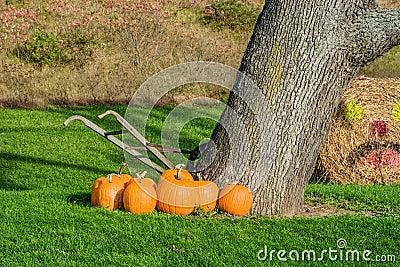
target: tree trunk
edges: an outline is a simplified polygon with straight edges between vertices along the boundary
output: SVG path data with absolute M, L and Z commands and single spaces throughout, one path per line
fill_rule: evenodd
M 380 9 L 373 0 L 327 0 L 311 1 L 267 0 L 258 20 L 239 69 L 245 76 L 238 75 L 237 81 L 228 101 L 228 106 L 222 115 L 217 126 L 196 167 L 200 172 L 198 178 L 212 180 L 222 187 L 227 183 L 239 180 L 244 185 L 248 186 L 254 194 L 254 202 L 251 210 L 251 214 L 270 214 L 293 215 L 303 205 L 304 193 L 335 111 L 347 85 L 361 67 L 400 43 L 400 9 Z M 255 82 L 253 88 L 246 77 Z

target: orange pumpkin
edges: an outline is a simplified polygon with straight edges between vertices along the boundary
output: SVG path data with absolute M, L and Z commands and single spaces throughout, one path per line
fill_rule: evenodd
M 218 197 L 219 190 L 218 186 L 214 183 L 210 181 L 196 181 L 194 182 L 196 189 L 196 202 L 195 200 L 196 207 L 198 207 L 204 211 L 205 212 L 209 212 L 214 210 L 215 209 Z
M 179 180 L 170 176 L 167 178 L 161 176 L 158 183 L 157 190 L 157 196 L 158 200 L 156 205 L 158 210 L 163 212 L 176 214 L 179 215 L 187 215 L 191 213 L 194 209 L 195 204 L 196 200 L 195 195 L 195 185 L 193 180 L 184 180 L 186 179 Z M 176 176 L 178 179 L 180 176 L 180 172 L 183 171 L 179 169 Z
M 160 176 L 168 180 L 185 180 L 192 181 L 194 180 L 191 174 L 187 170 L 183 170 L 182 168 L 183 166 L 182 164 L 178 164 L 175 168 L 176 169 L 171 169 L 164 171 Z
M 133 178 L 128 174 L 122 174 L 123 169 L 125 168 L 126 164 L 127 163 L 123 162 L 119 170 L 118 174 L 110 174 L 106 177 L 101 177 L 95 180 L 92 186 L 91 202 L 92 206 L 99 206 L 99 189 L 101 184 L 105 182 L 109 182 L 109 176 L 112 176 L 112 180 L 115 182 L 121 182 L 126 186 Z
M 227 184 L 220 192 L 218 202 L 219 208 L 224 211 L 233 215 L 243 216 L 247 214 L 251 207 L 253 199 L 252 193 L 250 191 L 247 187 L 241 185 L 231 184 Z
M 131 175 L 127 174 L 122 174 L 123 170 L 126 166 L 127 165 L 126 162 L 123 162 L 121 165 L 120 169 L 119 170 L 118 175 L 115 176 L 118 176 L 113 179 L 118 179 L 124 183 L 126 187 L 131 180 L 132 182 L 133 177 Z
M 152 179 L 148 178 L 143 178 L 147 172 L 145 172 L 141 175 L 137 174 L 137 178 L 132 179 L 127 186 L 124 193 L 123 199 L 123 203 L 125 210 L 135 214 L 146 213 L 151 213 L 155 209 L 157 201 L 156 184 Z
M 101 207 L 108 207 L 109 210 L 113 210 L 117 208 L 122 208 L 123 206 L 124 183 L 120 181 L 116 180 L 118 179 L 113 180 L 113 175 L 109 175 L 108 177 L 108 181 L 104 181 L 99 185 L 98 190 L 98 205 Z
M 101 177 L 97 179 L 96 179 L 93 184 L 92 186 L 91 201 L 92 206 L 98 206 L 99 204 L 99 186 L 104 182 L 108 182 L 109 179 L 105 177 Z

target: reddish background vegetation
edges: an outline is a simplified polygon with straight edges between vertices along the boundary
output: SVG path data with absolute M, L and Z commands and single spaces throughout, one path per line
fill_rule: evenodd
M 263 0 L 226 0 L 222 1 L 204 0 L 193 0 L 189 1 L 173 0 L 162 1 L 146 0 L 142 1 L 130 0 L 105 1 L 93 0 L 84 1 L 80 0 L 53 1 L 8 1 L 9 4 L 0 3 L 0 106 L 37 106 L 109 103 L 127 103 L 137 89 L 145 80 L 164 68 L 180 63 L 196 60 L 213 61 L 220 62 L 234 67 L 238 67 L 258 14 L 263 4 Z M 174 104 L 194 96 L 207 96 L 226 100 L 226 90 L 206 85 L 193 85 L 175 89 L 159 103 Z M 363 74 L 373 77 L 399 77 L 399 63 L 400 49 L 396 48 L 380 61 L 362 70 Z M 384 7 L 400 7 L 400 0 L 379 1 Z

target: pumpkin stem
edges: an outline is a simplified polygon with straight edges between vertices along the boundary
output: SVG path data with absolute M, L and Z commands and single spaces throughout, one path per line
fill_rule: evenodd
M 121 166 L 118 173 L 118 176 L 121 176 L 123 171 L 127 164 L 126 162 L 122 162 Z
M 177 170 L 181 169 L 186 166 L 183 164 L 177 164 L 175 167 L 176 171 Z
M 142 183 L 142 179 L 144 178 L 147 173 L 147 171 L 144 171 L 142 174 L 136 173 L 136 177 L 137 177 L 139 183 Z
M 240 185 L 241 185 L 241 180 L 237 180 L 237 181 L 230 182 L 229 179 L 227 179 L 225 180 L 227 184 Z
M 181 174 L 182 166 L 181 166 L 178 168 L 177 175 L 177 180 L 181 180 Z M 183 164 L 179 164 L 181 165 Z
M 113 173 L 110 174 L 108 174 L 107 177 L 108 178 L 110 183 L 112 183 L 113 179 L 112 178 L 113 175 L 118 176 L 120 175 Z

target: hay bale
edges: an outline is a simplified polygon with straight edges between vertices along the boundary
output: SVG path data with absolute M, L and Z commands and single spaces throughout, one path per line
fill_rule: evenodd
M 389 184 L 400 183 L 400 79 L 376 79 L 360 77 L 353 80 L 346 91 L 338 109 L 323 146 L 317 168 L 318 176 L 335 183 L 350 184 L 369 184 L 384 183 Z

